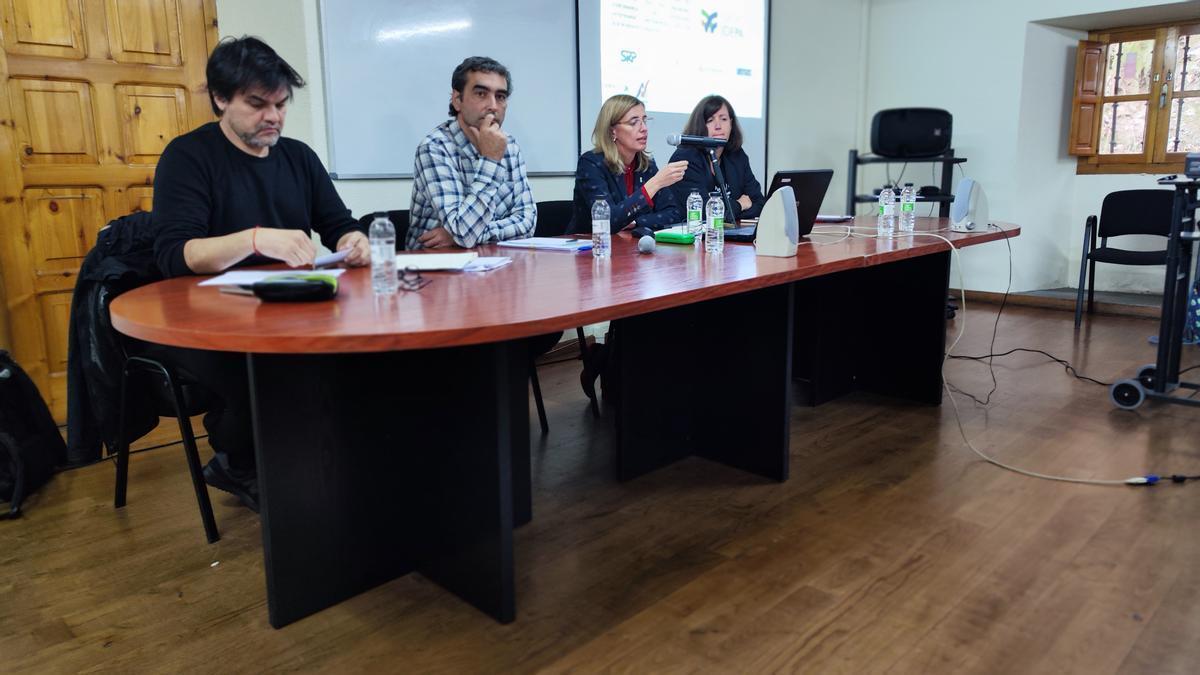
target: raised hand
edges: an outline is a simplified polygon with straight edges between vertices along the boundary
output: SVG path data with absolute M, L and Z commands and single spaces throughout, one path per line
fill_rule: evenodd
M 683 178 L 689 163 L 685 159 L 667 164 L 646 183 L 647 191 L 652 198 L 657 191 L 675 184 Z
M 480 127 L 474 127 L 469 125 L 463 126 L 463 130 L 469 141 L 474 145 L 481 155 L 497 161 L 501 161 L 507 149 L 507 135 L 502 131 L 500 126 L 495 120 L 495 116 L 490 113 L 483 118 Z

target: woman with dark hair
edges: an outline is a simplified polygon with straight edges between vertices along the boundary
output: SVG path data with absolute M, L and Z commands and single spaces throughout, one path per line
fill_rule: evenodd
M 715 151 L 729 189 L 730 205 L 733 210 L 732 217 L 727 214 L 726 222 L 733 223 L 739 220 L 758 217 L 765 202 L 760 184 L 751 171 L 748 156 L 742 148 L 742 132 L 733 108 L 723 96 L 711 95 L 702 99 L 693 110 L 683 131 L 684 135 L 691 135 L 726 139 L 726 144 Z M 706 201 L 710 193 L 718 189 L 712 160 L 706 149 L 690 146 L 680 146 L 671 157 L 671 161 L 686 160 L 689 164 L 684 176 L 675 189 L 680 200 L 685 201 L 692 190 L 697 190 Z
M 598 115 L 592 136 L 594 148 L 579 157 L 575 179 L 573 216 L 568 233 L 591 233 L 591 207 L 598 198 L 607 201 L 610 208 L 610 228 L 613 234 L 631 226 L 645 226 L 655 230 L 684 221 L 683 207 L 668 188 L 680 180 L 686 167 L 683 162 L 669 164 L 660 171 L 646 150 L 649 117 L 641 100 L 626 94 L 617 94 L 606 100 Z

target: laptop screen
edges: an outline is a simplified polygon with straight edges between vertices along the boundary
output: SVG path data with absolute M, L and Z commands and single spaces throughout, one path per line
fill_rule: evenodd
M 796 170 L 776 172 L 771 183 L 767 198 L 782 186 L 789 185 L 794 189 L 800 237 L 810 233 L 817 216 L 833 175 L 833 170 L 827 169 L 818 170 Z

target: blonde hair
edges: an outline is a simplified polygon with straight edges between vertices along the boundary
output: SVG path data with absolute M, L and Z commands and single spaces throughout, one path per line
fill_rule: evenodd
M 594 150 L 604 155 L 606 167 L 615 174 L 624 174 L 625 167 L 612 134 L 612 127 L 619 123 L 622 117 L 636 106 L 646 107 L 638 98 L 627 94 L 617 94 L 607 99 L 602 106 L 598 115 L 592 135 Z M 650 155 L 643 149 L 636 154 L 636 171 L 641 172 L 649 169 Z

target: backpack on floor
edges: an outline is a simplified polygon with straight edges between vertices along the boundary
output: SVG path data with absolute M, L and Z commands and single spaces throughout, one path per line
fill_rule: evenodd
M 0 509 L 0 519 L 19 517 L 22 500 L 47 482 L 54 472 L 55 467 L 66 461 L 66 447 L 48 408 L 31 379 L 12 359 L 7 351 L 0 350 L 0 502 L 9 502 L 8 510 Z

